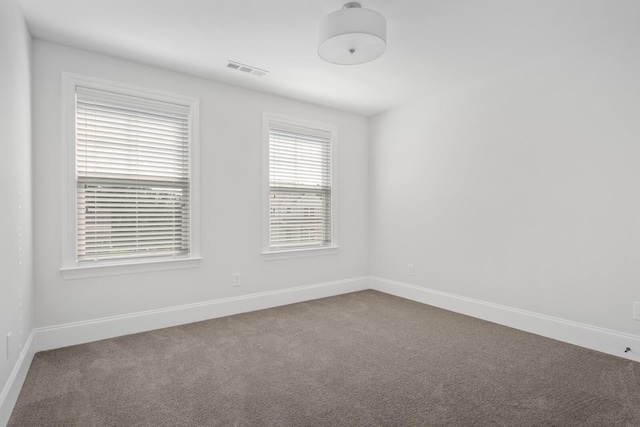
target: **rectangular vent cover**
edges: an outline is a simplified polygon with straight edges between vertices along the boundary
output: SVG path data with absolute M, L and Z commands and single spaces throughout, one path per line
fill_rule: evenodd
M 244 64 L 229 60 L 227 64 L 228 68 L 239 71 L 249 74 L 257 76 L 265 76 L 268 72 L 268 71 L 251 66 Z

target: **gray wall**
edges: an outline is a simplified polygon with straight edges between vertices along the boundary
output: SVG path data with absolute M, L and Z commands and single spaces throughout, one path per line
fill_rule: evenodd
M 30 54 L 31 42 L 19 7 L 16 0 L 5 0 L 0 3 L 0 146 L 2 150 L 0 157 L 0 198 L 3 207 L 0 216 L 0 270 L 2 274 L 0 285 L 0 391 L 4 387 L 17 363 L 20 352 L 32 329 L 33 310 L 32 297 L 32 261 L 33 255 L 32 234 L 31 121 Z M 11 333 L 9 344 L 10 356 L 6 358 L 6 336 Z
M 636 335 L 640 335 L 640 322 L 632 320 L 632 301 L 640 301 L 640 71 L 639 31 L 636 26 L 517 68 L 453 92 L 415 102 L 372 119 L 371 183 L 370 196 L 370 272 L 374 276 Z M 407 264 L 415 264 L 415 276 L 407 276 Z
M 35 256 L 37 326 L 43 327 L 262 292 L 365 276 L 368 268 L 367 209 L 367 180 L 368 120 L 363 117 L 222 84 L 128 61 L 42 41 L 35 39 L 33 49 L 34 75 L 33 82 L 34 100 L 34 192 L 38 207 L 35 217 L 36 252 Z M 200 158 L 201 252 L 203 259 L 200 268 L 72 280 L 63 280 L 60 273 L 61 227 L 61 70 L 192 97 L 200 98 Z M 338 232 L 340 248 L 338 254 L 279 260 L 262 260 L 262 115 L 264 111 L 311 121 L 336 125 L 338 129 Z M 231 287 L 233 273 L 241 273 L 241 287 Z

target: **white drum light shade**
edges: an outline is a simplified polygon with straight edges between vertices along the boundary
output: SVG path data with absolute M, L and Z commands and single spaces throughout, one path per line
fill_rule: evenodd
M 345 65 L 354 65 L 369 62 L 381 56 L 386 51 L 386 20 L 379 12 L 363 8 L 357 2 L 346 3 L 343 9 L 332 13 L 324 17 L 320 23 L 318 55 L 324 60 L 331 63 Z

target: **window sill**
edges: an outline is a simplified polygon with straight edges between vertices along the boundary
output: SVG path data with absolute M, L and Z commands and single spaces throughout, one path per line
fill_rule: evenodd
M 155 260 L 142 262 L 138 262 L 88 265 L 60 268 L 63 279 L 67 280 L 76 279 L 107 276 L 133 273 L 148 272 L 171 270 L 177 269 L 194 268 L 198 267 L 202 258 L 198 257 L 189 257 L 191 258 Z
M 262 252 L 262 256 L 263 260 L 268 260 L 283 259 L 305 257 L 336 254 L 338 252 L 339 246 L 330 246 L 332 247 L 298 249 L 275 251 L 266 251 Z

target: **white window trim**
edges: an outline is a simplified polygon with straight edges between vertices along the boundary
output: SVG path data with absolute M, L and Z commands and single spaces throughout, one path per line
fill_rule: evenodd
M 262 223 L 263 239 L 262 256 L 263 260 L 271 260 L 336 254 L 338 250 L 338 183 L 337 144 L 338 134 L 336 126 L 265 112 L 263 116 L 263 162 L 262 187 L 263 191 L 262 200 Z M 270 184 L 269 175 L 269 125 L 271 121 L 275 121 L 295 126 L 321 130 L 331 133 L 331 234 L 331 246 L 318 248 L 303 248 L 272 251 L 269 244 L 269 188 Z
M 64 279 L 72 279 L 151 271 L 197 267 L 201 259 L 200 254 L 199 155 L 199 103 L 198 99 L 81 75 L 66 72 L 62 72 L 62 188 L 62 265 L 60 270 Z M 182 258 L 165 258 L 130 260 L 108 263 L 96 263 L 96 265 L 78 264 L 76 260 L 76 216 L 75 147 L 76 143 L 75 126 L 75 95 L 77 86 L 87 87 L 99 90 L 115 92 L 126 95 L 190 106 L 190 138 L 189 143 L 190 185 L 190 256 Z

